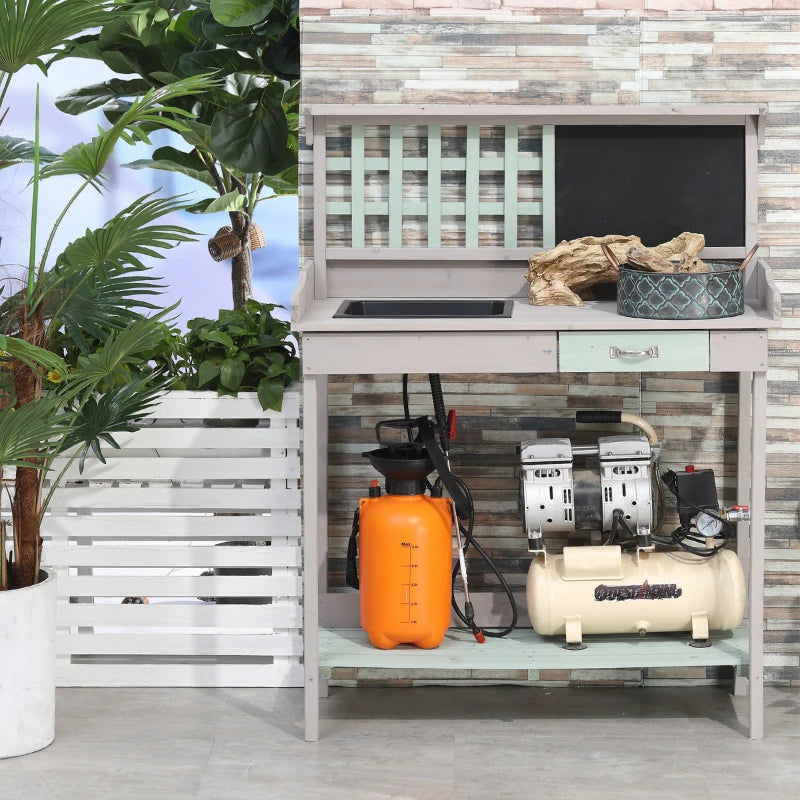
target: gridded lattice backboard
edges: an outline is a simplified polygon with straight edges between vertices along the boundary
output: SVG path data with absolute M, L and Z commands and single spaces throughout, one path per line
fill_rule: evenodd
M 554 128 L 550 125 L 353 125 L 326 126 L 326 239 L 329 247 L 358 249 L 368 247 L 474 248 L 479 247 L 548 247 L 554 244 L 554 206 L 553 202 Z

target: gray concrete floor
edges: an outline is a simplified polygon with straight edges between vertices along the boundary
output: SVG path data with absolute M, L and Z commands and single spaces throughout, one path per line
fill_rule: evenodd
M 15 800 L 258 800 L 278 798 L 333 800 L 500 800 L 522 798 L 617 800 L 652 798 L 677 799 L 800 798 L 800 691 L 768 689 L 766 693 L 766 740 L 754 743 L 745 738 L 746 698 L 734 698 L 721 688 L 585 688 L 544 690 L 510 686 L 473 688 L 355 689 L 332 687 L 330 697 L 322 701 L 321 741 L 303 742 L 301 689 L 63 689 L 57 696 L 57 734 L 55 744 L 35 755 L 0 761 L 0 797 Z

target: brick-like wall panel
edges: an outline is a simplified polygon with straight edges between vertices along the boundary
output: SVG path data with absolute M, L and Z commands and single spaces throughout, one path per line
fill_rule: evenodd
M 800 367 L 800 136 L 800 16 L 784 10 L 792 0 L 773 0 L 771 13 L 743 11 L 743 2 L 725 2 L 732 11 L 684 12 L 613 10 L 615 0 L 603 1 L 604 10 L 586 10 L 586 3 L 546 15 L 531 12 L 547 4 L 517 0 L 473 4 L 471 15 L 460 2 L 458 16 L 440 0 L 414 4 L 415 15 L 369 4 L 372 14 L 339 3 L 327 17 L 319 4 L 304 4 L 302 47 L 304 103 L 549 103 L 610 104 L 751 102 L 767 105 L 765 143 L 760 147 L 759 239 L 783 296 L 783 328 L 771 332 L 768 411 L 766 628 L 767 676 L 771 683 L 800 686 Z M 713 467 L 719 476 L 725 502 L 734 501 L 737 394 L 733 375 L 698 373 L 675 377 L 622 375 L 442 376 L 448 404 L 458 409 L 462 422 L 453 464 L 474 490 L 478 511 L 478 534 L 520 585 L 527 560 L 516 514 L 515 444 L 537 430 L 587 441 L 598 431 L 574 426 L 576 408 L 610 407 L 636 411 L 656 422 L 665 442 L 664 464 L 676 466 L 692 462 Z M 359 453 L 371 447 L 375 421 L 402 413 L 399 376 L 345 376 L 331 381 L 331 465 L 332 579 L 339 580 L 346 537 L 355 503 L 371 476 Z M 301 150 L 301 216 L 302 262 L 305 269 L 311 262 L 310 151 Z M 652 671 L 646 676 L 618 675 L 624 682 L 715 679 L 716 671 L 702 675 Z M 430 412 L 425 375 L 411 376 L 412 414 Z M 580 681 L 582 676 L 528 676 L 529 680 Z M 384 677 L 365 673 L 341 679 L 375 681 Z M 659 4 L 660 9 L 677 7 L 675 0 Z M 646 0 L 645 9 L 656 8 L 657 0 Z M 524 11 L 510 21 L 502 16 Z
M 701 12 L 710 11 L 783 11 L 800 8 L 800 0 L 300 0 L 301 14 L 307 18 L 331 15 L 360 14 L 386 15 L 403 11 L 405 16 L 412 14 L 417 15 L 464 14 L 483 15 L 489 13 L 510 15 L 559 13 L 565 10 L 576 11 L 614 10 L 621 11 L 650 11 L 654 12 L 685 11 Z

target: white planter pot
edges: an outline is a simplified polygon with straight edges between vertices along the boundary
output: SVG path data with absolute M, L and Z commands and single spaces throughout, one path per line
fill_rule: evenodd
M 55 720 L 55 648 L 57 595 L 55 573 L 42 569 L 47 578 L 36 585 L 26 588 L 0 592 L 0 721 L 0 758 L 22 755 L 42 749 L 53 741 Z

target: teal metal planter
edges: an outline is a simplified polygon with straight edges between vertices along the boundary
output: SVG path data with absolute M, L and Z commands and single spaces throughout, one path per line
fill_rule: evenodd
M 704 273 L 655 273 L 629 269 L 620 264 L 617 297 L 617 310 L 620 315 L 637 318 L 670 320 L 703 319 L 713 319 L 736 316 L 744 313 L 744 294 L 741 274 L 737 268 L 716 268 Z

